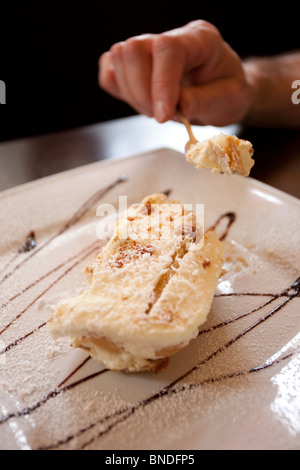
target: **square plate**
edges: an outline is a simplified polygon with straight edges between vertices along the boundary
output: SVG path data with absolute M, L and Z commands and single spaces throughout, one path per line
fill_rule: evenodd
M 0 247 L 0 398 L 1 410 L 0 423 L 1 449 L 292 449 L 299 448 L 300 422 L 299 388 L 300 384 L 299 328 L 300 288 L 300 202 L 294 198 L 252 179 L 237 176 L 215 175 L 206 170 L 197 171 L 186 162 L 183 155 L 169 149 L 162 149 L 120 160 L 94 164 L 47 178 L 4 192 L 0 195 L 1 242 Z M 219 281 L 211 311 L 197 338 L 184 350 L 173 357 L 168 368 L 160 373 L 125 374 L 106 370 L 80 350 L 71 348 L 69 339 L 51 340 L 47 325 L 53 307 L 61 298 L 78 295 L 88 284 L 81 270 L 99 251 L 100 243 L 96 235 L 100 218 L 99 204 L 112 204 L 118 213 L 120 196 L 127 196 L 129 204 L 141 201 L 147 194 L 171 190 L 171 196 L 185 204 L 204 203 L 206 229 L 216 224 L 216 230 L 226 245 L 225 271 Z

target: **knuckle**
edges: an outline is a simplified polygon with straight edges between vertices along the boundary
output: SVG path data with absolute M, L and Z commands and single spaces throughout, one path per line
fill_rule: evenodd
M 220 34 L 220 33 L 216 26 L 206 20 L 200 19 L 192 21 L 191 21 L 187 26 L 192 29 L 196 30 L 197 31 L 203 31 L 209 33 Z
M 205 20 L 201 20 L 201 24 L 202 28 L 207 30 L 210 31 L 217 33 L 219 33 L 219 31 L 216 27 L 216 26 L 209 22 Z
M 120 59 L 122 57 L 123 47 L 123 43 L 119 42 L 120 43 L 115 43 L 110 49 L 111 54 L 114 61 L 115 60 Z
M 138 38 L 137 37 L 133 37 L 128 39 L 127 39 L 124 46 L 124 52 L 130 54 L 135 54 L 140 51 L 141 45 L 141 44 Z
M 110 54 L 109 52 L 105 52 L 101 54 L 98 59 L 98 65 L 99 69 L 103 67 L 104 67 L 104 66 L 106 62 L 109 58 Z
M 166 32 L 159 35 L 154 39 L 153 44 L 153 49 L 154 53 L 159 53 L 167 51 L 174 51 L 178 50 L 179 46 L 179 42 L 176 36 L 173 35 L 167 32 Z
M 223 39 L 219 30 L 212 24 L 208 22 L 203 20 L 203 22 L 202 26 L 200 30 L 203 38 L 206 43 L 206 44 L 210 44 L 215 47 L 221 45 L 219 44 L 223 42 Z
M 144 35 L 134 36 L 129 38 L 125 41 L 123 53 L 125 54 L 132 55 L 136 55 L 145 52 L 147 52 L 149 48 L 149 44 L 151 44 L 155 36 L 156 35 L 148 34 L 142 34 Z

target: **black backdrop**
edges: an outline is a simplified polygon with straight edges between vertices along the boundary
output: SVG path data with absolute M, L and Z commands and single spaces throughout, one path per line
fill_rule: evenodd
M 0 108 L 0 140 L 4 140 L 70 128 L 133 114 L 132 109 L 104 93 L 97 85 L 97 58 L 114 43 L 134 35 L 150 32 L 158 33 L 184 24 L 199 17 L 212 22 L 219 28 L 223 36 L 241 56 L 273 54 L 300 47 L 300 22 L 299 9 L 296 2 L 274 2 L 252 1 L 236 3 L 232 2 L 198 1 L 171 1 L 157 0 L 140 2 L 124 1 L 94 1 L 86 0 L 81 2 L 15 2 L 0 6 L 0 80 L 5 80 L 7 96 L 6 105 Z

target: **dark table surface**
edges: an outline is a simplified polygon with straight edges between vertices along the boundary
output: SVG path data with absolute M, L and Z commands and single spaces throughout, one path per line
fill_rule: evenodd
M 4 142 L 0 143 L 0 191 L 53 174 L 102 160 L 122 158 L 160 148 L 165 147 L 184 152 L 184 147 L 188 138 L 186 130 L 182 124 L 173 122 L 158 124 L 155 120 L 142 116 L 133 116 L 124 118 L 72 129 L 55 133 Z M 299 198 L 300 198 L 300 131 L 291 130 L 244 129 L 240 126 L 235 125 L 220 129 L 226 133 L 235 134 L 251 141 L 255 150 L 255 165 L 250 176 Z M 211 126 L 199 127 L 194 125 L 194 132 L 199 141 L 221 131 Z

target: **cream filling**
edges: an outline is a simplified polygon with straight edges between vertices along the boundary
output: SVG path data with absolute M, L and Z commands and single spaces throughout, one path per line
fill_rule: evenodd
M 206 236 L 203 248 L 189 250 L 180 261 L 179 266 L 162 291 L 159 297 L 153 305 L 149 313 L 140 310 L 140 303 L 136 302 L 131 297 L 129 314 L 125 314 L 128 304 L 119 300 L 122 292 L 115 292 L 114 298 L 99 297 L 94 285 L 81 296 L 61 303 L 58 308 L 62 314 L 62 321 L 57 318 L 51 328 L 53 337 L 65 335 L 77 338 L 88 337 L 105 338 L 118 347 L 115 356 L 121 351 L 135 358 L 157 359 L 159 351 L 188 344 L 198 333 L 198 328 L 206 319 L 209 312 L 215 289 L 221 271 L 223 254 L 222 245 L 213 232 L 209 232 Z M 137 300 L 140 295 L 136 292 Z
M 193 213 L 183 211 L 183 206 L 169 202 L 171 213 L 166 206 L 166 197 L 162 195 L 155 195 L 147 198 L 145 206 L 136 205 L 123 215 L 113 237 L 105 248 L 87 268 L 91 286 L 81 295 L 75 298 L 62 301 L 55 310 L 49 325 L 52 337 L 68 336 L 75 338 L 74 343 L 86 348 L 88 339 L 105 339 L 106 345 L 94 345 L 91 354 L 110 368 L 120 370 L 122 363 L 125 369 L 133 368 L 132 363 L 136 363 L 136 371 L 146 361 L 153 361 L 185 346 L 198 334 L 198 328 L 206 319 L 210 309 L 223 261 L 223 245 L 212 231 L 205 235 L 203 247 L 194 236 L 196 231 L 201 233 L 202 228 L 196 226 Z M 124 231 L 128 222 L 131 230 L 130 234 L 132 238 L 120 236 Z M 151 238 L 147 239 L 149 221 L 153 224 Z M 165 238 L 161 235 L 164 227 L 170 229 L 169 236 Z M 159 201 L 158 207 L 151 206 L 155 201 Z M 107 348 L 108 343 L 116 348 Z
M 240 139 L 234 136 L 228 136 L 224 134 L 220 134 L 204 141 L 193 144 L 187 153 L 186 156 L 188 162 L 193 164 L 197 168 L 207 168 L 216 173 L 220 173 L 230 174 L 235 173 L 244 176 L 248 176 L 254 164 L 254 160 L 252 159 L 253 151 L 252 144 L 246 140 Z

